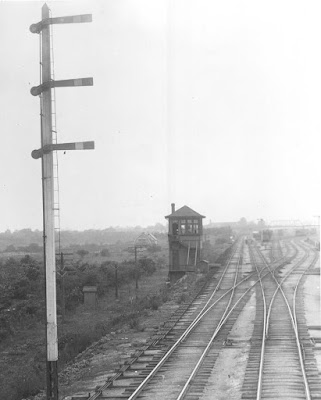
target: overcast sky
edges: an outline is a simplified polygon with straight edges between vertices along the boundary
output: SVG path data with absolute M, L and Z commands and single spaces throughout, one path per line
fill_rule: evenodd
M 94 87 L 56 89 L 58 142 L 94 140 L 97 149 L 89 151 L 70 151 L 59 154 L 59 173 L 62 229 L 98 229 L 116 225 L 124 226 L 163 223 L 173 201 L 178 208 L 186 204 L 207 217 L 207 221 L 233 221 L 244 217 L 248 219 L 313 219 L 313 215 L 320 215 L 320 168 L 321 52 L 321 1 L 271 0 L 267 1 L 247 0 L 115 0 L 91 1 L 48 1 L 53 17 L 93 13 L 93 23 L 56 25 L 54 31 L 55 79 L 94 77 Z M 40 21 L 43 2 L 28 2 L 0 1 L 0 125 L 2 141 L 0 148 L 0 229 L 42 228 L 41 161 L 32 159 L 29 153 L 40 146 L 39 99 L 30 95 L 30 88 L 39 84 L 39 36 L 29 32 L 29 25 Z

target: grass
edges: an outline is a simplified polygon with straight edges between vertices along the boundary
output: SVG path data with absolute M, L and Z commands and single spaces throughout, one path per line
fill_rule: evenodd
M 99 304 L 97 310 L 88 310 L 82 305 L 75 310 L 66 314 L 66 321 L 64 326 L 58 318 L 59 348 L 59 366 L 60 370 L 93 343 L 108 333 L 116 331 L 126 324 L 127 328 L 139 331 L 141 327 L 140 322 L 145 313 L 146 308 L 158 309 L 162 300 L 162 292 L 167 276 L 167 270 L 164 268 L 159 270 L 152 275 L 146 276 L 139 281 L 139 290 L 135 291 L 135 281 L 119 287 L 119 297 L 116 301 L 114 289 L 109 290 L 106 295 L 99 299 Z M 35 394 L 45 387 L 45 339 L 44 324 L 36 323 L 31 327 L 26 327 L 17 332 L 14 336 L 10 336 L 0 344 L 0 399 L 13 400 L 19 400 Z
M 61 320 L 58 321 L 59 345 L 59 364 L 60 370 L 93 343 L 97 341 L 103 336 L 124 326 L 128 329 L 140 331 L 142 318 L 146 315 L 146 310 L 158 310 L 161 305 L 169 299 L 169 291 L 166 287 L 168 269 L 163 267 L 150 276 L 144 276 L 139 282 L 139 289 L 135 290 L 135 282 L 127 283 L 119 288 L 119 297 L 116 301 L 114 289 L 109 290 L 100 300 L 96 310 L 88 310 L 82 305 L 72 312 L 67 313 L 66 322 L 62 325 Z M 26 329 L 20 332 L 13 338 L 7 338 L 0 348 L 0 352 L 7 352 L 24 347 L 26 342 L 30 342 L 30 346 L 26 350 L 24 355 L 7 355 L 6 360 L 0 363 L 0 399 L 13 400 L 19 400 L 35 394 L 45 386 L 45 360 L 44 325 L 36 325 L 31 329 Z M 185 302 L 189 296 L 184 291 L 176 302 Z M 11 368 L 5 368 L 6 364 L 10 364 Z

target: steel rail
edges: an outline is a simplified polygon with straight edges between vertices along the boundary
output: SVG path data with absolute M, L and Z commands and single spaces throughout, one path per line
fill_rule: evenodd
M 259 279 L 262 296 L 263 304 L 263 333 L 261 351 L 260 361 L 259 368 L 259 374 L 257 390 L 257 400 L 259 400 L 261 396 L 262 387 L 263 375 L 264 357 L 265 351 L 265 335 L 267 316 L 266 304 L 266 300 L 263 285 L 260 271 L 258 270 L 257 263 L 254 256 L 252 247 L 250 246 L 249 246 L 251 262 L 255 267 L 257 271 Z
M 306 272 L 302 274 L 298 281 L 294 291 L 293 302 L 293 306 L 295 321 L 296 327 L 298 326 L 297 324 L 296 307 L 296 296 L 299 285 L 301 281 L 301 280 Z M 312 249 L 308 247 L 308 249 L 314 251 L 315 253 L 314 259 L 312 261 L 308 269 L 315 265 L 319 257 L 319 252 L 318 252 L 314 249 Z
M 197 373 L 198 370 L 203 360 L 207 354 L 215 338 L 228 318 L 240 302 L 244 298 L 247 293 L 255 287 L 257 283 L 261 281 L 260 277 L 260 273 L 261 272 L 257 271 L 259 278 L 256 282 L 255 282 L 248 288 L 234 305 L 228 313 L 221 319 L 219 324 L 218 325 L 211 338 L 209 343 L 202 354 L 197 364 L 194 368 L 188 380 L 185 384 L 177 399 L 175 400 L 181 400 L 184 396 L 185 395 L 187 390 L 190 383 Z M 264 277 L 270 273 L 270 271 L 263 276 Z M 234 289 L 240 284 L 238 284 L 232 289 Z M 279 261 L 280 260 L 276 260 L 275 262 Z M 275 269 L 279 268 L 280 267 L 276 267 Z M 252 273 L 251 276 L 253 275 Z M 242 282 L 244 281 L 243 279 Z
M 298 332 L 298 328 L 295 322 L 293 310 L 292 312 L 290 305 L 282 288 L 273 274 L 271 274 L 277 285 L 278 285 L 275 294 L 279 289 L 283 297 L 289 312 L 289 314 L 294 332 L 296 340 L 297 348 L 300 361 L 300 366 L 303 378 L 306 398 L 307 400 L 311 400 L 311 396 L 308 382 L 307 378 L 302 354 L 302 350 L 301 346 Z M 256 248 L 257 253 L 261 258 L 264 263 L 268 266 L 268 264 L 262 253 Z M 264 330 L 262 348 L 265 347 L 265 340 L 267 337 L 267 332 L 268 331 Z M 261 399 L 261 393 L 258 386 L 257 396 L 257 400 Z M 261 376 L 261 367 L 260 370 L 259 380 L 262 384 L 263 377 L 263 373 Z M 309 256 L 304 256 L 302 262 L 303 263 Z M 264 364 L 264 358 L 261 363 Z M 304 271 L 301 278 L 305 273 Z M 310 268 L 310 264 L 307 268 Z M 263 365 L 262 367 L 262 373 L 263 371 Z
M 290 275 L 295 269 L 302 265 L 302 263 L 306 261 L 310 254 L 306 252 L 302 258 L 298 260 L 298 261 L 286 274 L 279 283 L 273 272 L 273 277 L 277 284 L 277 287 L 272 297 L 270 302 L 268 311 L 267 320 L 266 333 L 265 331 L 266 337 L 268 337 L 270 322 L 270 316 L 275 298 L 279 290 L 283 292 L 281 287 L 284 282 Z M 291 318 L 293 324 L 295 323 L 295 319 Z
M 256 399 L 259 400 L 261 399 L 261 395 L 263 380 L 264 354 L 265 356 L 265 347 L 267 336 L 266 331 L 268 323 L 267 319 L 268 317 L 266 313 L 266 305 L 265 296 L 266 295 L 262 294 L 264 303 L 264 310 L 265 308 L 264 317 L 264 322 L 262 339 L 261 354 L 259 370 L 259 374 L 257 390 L 257 395 Z M 274 275 L 274 271 L 271 271 L 269 267 L 267 262 L 264 257 L 259 251 L 256 246 L 253 247 L 256 249 L 257 253 L 270 271 L 271 272 L 271 276 L 276 280 L 275 276 Z M 261 288 L 264 292 L 262 284 Z
M 202 309 L 197 316 L 183 333 L 177 340 L 171 348 L 167 351 L 159 362 L 145 379 L 141 383 L 137 388 L 132 394 L 128 400 L 134 397 L 131 397 L 135 394 L 135 398 L 139 394 L 135 391 L 144 386 L 147 382 L 157 371 L 160 367 L 172 353 L 175 349 L 179 343 L 181 343 L 184 339 L 194 327 L 193 323 L 198 319 L 198 321 L 202 318 L 202 314 L 213 297 L 219 288 L 219 287 L 237 250 L 237 242 L 235 242 L 235 247 L 233 252 L 227 263 L 221 276 L 213 292 L 208 300 L 205 304 Z M 88 398 L 88 400 L 94 400 L 98 399 L 103 391 L 109 387 L 110 382 L 107 382 L 98 389 L 93 395 Z M 167 334 L 172 330 L 170 330 Z M 158 364 L 163 363 L 160 365 Z
M 209 299 L 204 306 L 197 316 L 188 327 L 184 332 L 177 340 L 173 345 L 165 354 L 158 363 L 140 384 L 130 396 L 127 400 L 133 400 L 139 395 L 146 385 L 148 381 L 152 378 L 163 365 L 171 355 L 174 351 L 207 313 L 219 300 L 218 300 L 212 305 L 208 308 L 206 308 L 218 289 L 221 284 L 222 280 L 226 273 L 231 263 L 232 259 L 237 252 L 238 246 L 236 246 L 235 250 L 230 258 L 228 263 L 224 270 L 222 276 Z M 220 299 L 223 297 L 221 295 Z
M 241 257 L 243 256 L 244 246 L 244 240 L 242 240 L 241 249 L 239 257 L 237 262 L 236 271 L 233 284 L 233 289 L 230 296 L 228 303 L 218 324 L 218 326 L 215 330 L 209 341 L 209 342 L 201 355 L 197 363 L 183 387 L 176 400 L 181 400 L 185 395 L 190 383 L 197 373 L 212 344 L 219 331 L 223 325 L 222 322 L 225 318 L 231 304 L 234 294 L 237 280 Z
M 208 312 L 228 294 L 236 288 L 247 280 L 253 277 L 257 272 L 253 272 L 229 289 L 218 298 L 210 307 L 206 308 L 209 303 L 211 299 L 209 299 L 198 315 L 162 358 L 149 374 L 145 378 L 127 400 L 132 400 L 136 398 L 140 393 L 143 389 L 146 384 L 155 374 L 161 367 L 174 351 L 177 347 L 188 335 L 192 330 Z M 215 335 L 216 336 L 218 332 L 226 321 L 230 314 L 249 291 L 253 289 L 259 280 L 258 280 L 248 288 L 244 294 L 237 302 L 223 320 L 216 330 Z M 91 396 L 88 400 L 94 400 L 98 399 L 104 389 L 105 390 L 107 387 L 108 383 L 101 387 L 98 391 Z M 219 287 L 221 283 L 223 278 L 221 277 L 214 291 L 216 292 Z M 281 262 L 287 256 L 283 256 L 282 258 L 272 263 L 273 264 Z M 229 260 L 228 265 L 229 265 L 237 250 L 237 246 L 236 249 Z M 282 264 L 276 265 L 275 269 L 279 268 Z M 226 267 L 222 275 L 226 273 L 228 267 Z M 263 277 L 270 273 L 269 270 Z M 214 294 L 210 297 L 213 298 Z
M 196 325 L 207 312 L 208 312 L 220 301 L 229 293 L 247 280 L 251 278 L 255 275 L 257 275 L 257 272 L 253 272 L 253 273 L 244 278 L 234 286 L 230 288 L 224 293 L 209 307 L 200 315 L 197 317 L 195 319 L 183 334 L 185 338 L 189 333 L 191 331 L 187 330 L 193 325 Z M 274 261 L 272 264 L 278 262 L 282 261 L 286 256 L 284 256 L 279 260 Z M 250 288 L 251 289 L 260 281 L 258 280 L 254 282 Z M 264 277 L 272 272 L 268 271 L 262 276 Z M 282 264 L 275 266 L 275 270 L 281 267 Z M 266 268 L 265 268 L 260 272 L 263 273 Z
M 258 282 L 262 281 L 261 280 L 260 275 L 259 279 L 252 284 L 243 294 L 234 305 L 231 309 L 225 316 L 224 318 L 217 327 L 212 336 L 209 343 L 203 353 L 200 359 L 182 390 L 179 396 L 176 400 L 181 400 L 186 393 L 186 391 L 191 381 L 195 376 L 200 365 L 207 353 L 213 341 L 231 314 L 237 306 L 246 295 L 246 294 L 254 288 Z M 270 273 L 270 271 L 263 276 L 264 277 Z M 236 288 L 239 285 L 235 285 Z M 277 266 L 276 269 L 278 268 Z

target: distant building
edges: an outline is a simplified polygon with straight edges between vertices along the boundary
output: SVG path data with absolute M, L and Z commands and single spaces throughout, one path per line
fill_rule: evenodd
M 176 211 L 174 202 L 172 205 L 172 213 L 165 217 L 169 223 L 168 231 L 169 251 L 169 276 L 172 281 L 178 279 L 188 272 L 193 272 L 197 271 L 197 266 L 201 259 L 202 244 L 203 236 L 203 230 L 202 219 L 206 217 L 196 212 L 186 205 Z
M 157 240 L 155 236 L 150 233 L 147 233 L 143 232 L 142 234 L 138 236 L 135 240 L 135 246 L 141 247 L 145 246 L 147 247 L 152 246 L 156 246 L 157 244 Z
M 97 306 L 97 286 L 85 286 L 83 287 L 84 299 L 84 304 L 86 308 L 91 309 L 95 309 Z

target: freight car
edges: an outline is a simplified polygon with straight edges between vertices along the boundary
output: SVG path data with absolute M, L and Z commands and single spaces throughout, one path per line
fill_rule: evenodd
M 263 242 L 267 242 L 271 241 L 272 235 L 273 235 L 273 231 L 268 229 L 266 229 L 261 231 L 261 241 Z
M 252 233 L 253 239 L 260 240 L 261 238 L 261 233 L 258 231 L 253 231 Z

